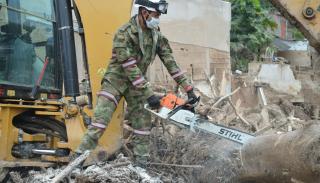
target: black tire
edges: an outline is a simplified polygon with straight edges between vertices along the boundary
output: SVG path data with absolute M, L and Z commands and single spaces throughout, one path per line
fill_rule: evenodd
M 43 133 L 49 135 L 58 137 L 62 140 L 67 141 L 67 134 L 65 124 L 59 121 L 46 116 L 38 116 L 31 112 L 26 112 L 16 116 L 13 120 L 13 125 L 18 128 L 21 128 L 25 132 L 31 134 L 39 133 Z

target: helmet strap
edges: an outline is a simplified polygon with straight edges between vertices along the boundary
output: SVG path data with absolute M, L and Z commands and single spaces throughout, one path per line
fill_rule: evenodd
M 145 9 L 148 13 L 147 18 L 144 17 L 142 13 L 142 12 L 141 10 L 141 14 L 145 28 L 147 26 L 146 22 L 150 15 L 149 11 Z

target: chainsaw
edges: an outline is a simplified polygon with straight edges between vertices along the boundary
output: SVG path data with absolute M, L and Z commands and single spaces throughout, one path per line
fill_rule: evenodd
M 200 101 L 200 97 L 197 98 L 196 101 L 194 99 L 186 101 L 178 97 L 172 93 L 168 93 L 167 95 L 163 97 L 160 101 L 160 109 L 151 109 L 146 103 L 145 109 L 158 117 L 164 119 L 169 122 L 181 127 L 188 128 L 194 132 L 201 131 L 206 133 L 213 134 L 240 144 L 244 144 L 255 137 L 255 136 L 245 132 L 232 128 L 228 127 L 200 118 L 199 115 L 195 114 L 194 109 Z

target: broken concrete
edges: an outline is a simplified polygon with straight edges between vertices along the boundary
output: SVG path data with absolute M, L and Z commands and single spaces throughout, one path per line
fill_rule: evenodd
M 261 67 L 260 71 L 257 77 L 257 80 L 261 82 L 268 83 L 270 86 L 272 88 L 279 92 L 284 93 L 286 93 L 292 95 L 297 95 L 301 90 L 301 82 L 295 79 L 293 72 L 290 67 L 290 65 L 282 64 L 262 64 Z

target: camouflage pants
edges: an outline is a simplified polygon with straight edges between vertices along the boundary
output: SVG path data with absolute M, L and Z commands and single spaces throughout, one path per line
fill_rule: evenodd
M 144 157 L 149 156 L 149 132 L 151 128 L 151 116 L 148 112 L 144 110 L 144 104 L 146 100 L 144 93 L 140 90 L 130 87 L 122 94 L 117 91 L 108 81 L 104 81 L 101 87 L 101 91 L 99 92 L 96 106 L 94 110 L 94 115 L 92 124 L 88 128 L 84 136 L 80 145 L 76 151 L 80 153 L 86 150 L 92 150 L 96 148 L 99 139 L 103 134 L 109 123 L 111 121 L 112 115 L 116 108 L 118 102 L 123 95 L 126 100 L 128 108 L 128 120 L 132 123 L 132 127 L 136 132 L 133 138 L 133 151 L 135 156 Z

